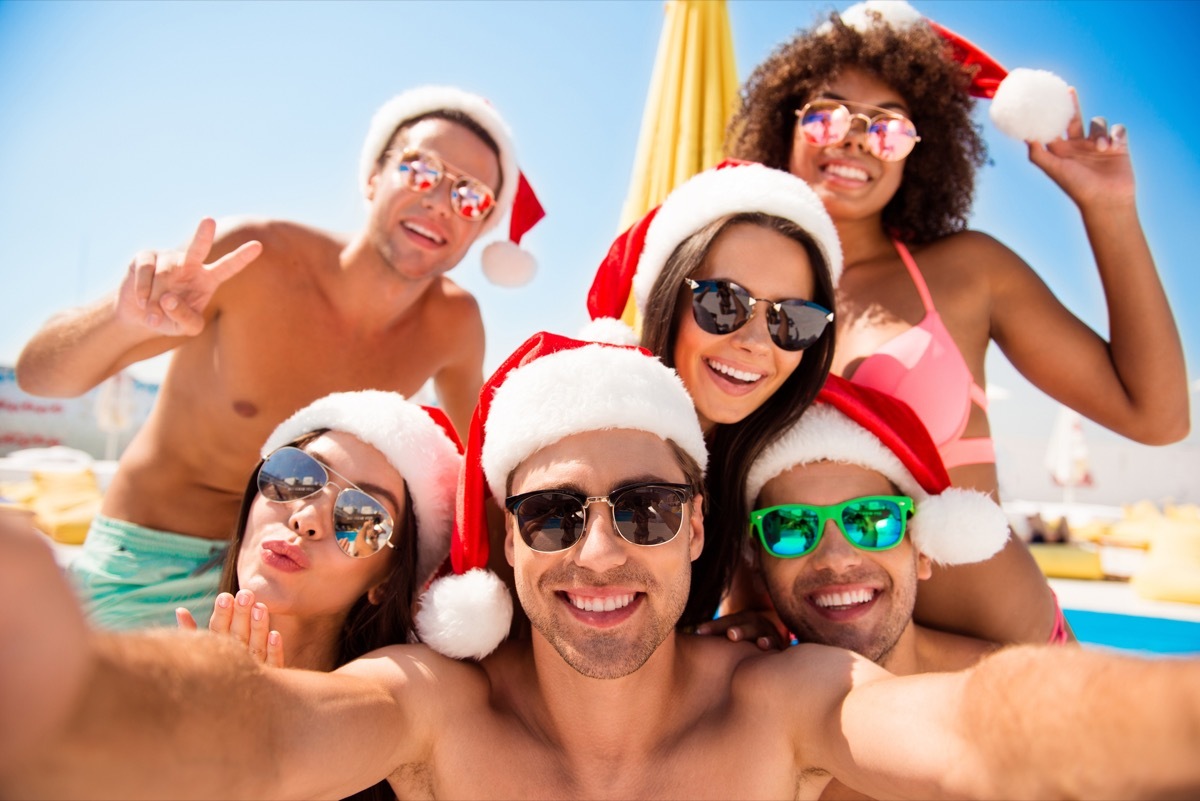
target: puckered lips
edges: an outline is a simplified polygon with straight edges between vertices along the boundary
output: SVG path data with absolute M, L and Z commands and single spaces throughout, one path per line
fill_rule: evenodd
M 296 572 L 306 569 L 310 566 L 310 561 L 303 549 L 284 540 L 275 539 L 262 542 L 261 559 L 264 564 L 286 572 Z
M 645 597 L 645 593 L 630 588 L 620 587 L 582 587 L 562 590 L 557 593 L 572 617 L 589 626 L 597 628 L 608 628 L 618 625 L 631 617 L 641 605 Z

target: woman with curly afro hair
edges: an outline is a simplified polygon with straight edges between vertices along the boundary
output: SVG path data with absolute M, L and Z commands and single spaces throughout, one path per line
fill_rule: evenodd
M 976 172 L 987 157 L 980 129 L 972 122 L 974 69 L 957 62 L 951 34 L 923 18 L 906 3 L 873 3 L 853 7 L 782 44 L 753 73 L 741 91 L 741 105 L 730 126 L 728 155 L 788 170 L 814 187 L 834 221 L 844 250 L 845 267 L 836 292 L 837 329 L 833 372 L 901 398 L 914 408 L 938 443 L 953 484 L 997 495 L 998 483 L 986 404 L 985 355 L 992 340 L 1023 375 L 1048 395 L 1110 429 L 1141 443 L 1164 444 L 1180 440 L 1189 430 L 1188 390 L 1182 345 L 1137 213 L 1131 162 L 1124 128 L 1094 117 L 1086 131 L 1073 90 L 1064 88 L 1066 131 L 1029 144 L 1029 158 L 1079 206 L 1108 303 L 1110 331 L 1107 341 L 1066 309 L 1022 258 L 988 235 L 967 229 Z M 1000 642 L 1062 641 L 1070 637 L 1052 592 L 1026 547 L 1014 535 L 1002 552 L 988 562 L 937 570 L 919 594 L 915 616 L 920 623 Z

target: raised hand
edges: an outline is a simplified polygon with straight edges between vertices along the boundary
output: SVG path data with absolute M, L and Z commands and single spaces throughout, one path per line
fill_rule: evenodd
M 220 593 L 215 602 L 208 628 L 215 633 L 234 637 L 247 647 L 250 654 L 258 661 L 273 667 L 285 667 L 282 638 L 279 632 L 269 630 L 269 611 L 264 603 L 254 603 L 254 593 L 248 590 L 240 590 L 236 597 L 228 593 Z M 181 607 L 176 609 L 176 619 L 180 628 L 194 630 L 198 628 L 195 619 L 187 609 Z
M 263 246 L 257 241 L 247 242 L 210 264 L 205 264 L 214 243 L 216 224 L 211 218 L 204 218 L 200 223 L 186 251 L 142 251 L 135 256 L 118 292 L 117 313 L 121 320 L 142 325 L 159 334 L 170 336 L 194 336 L 204 329 L 204 312 L 217 288 L 259 256 Z
M 1075 104 L 1075 112 L 1068 126 L 1066 137 L 1044 144 L 1028 143 L 1030 160 L 1048 175 L 1081 207 L 1132 204 L 1134 200 L 1134 179 L 1125 126 L 1117 124 L 1110 127 L 1104 117 L 1093 117 L 1085 133 L 1078 96 L 1072 87 L 1071 91 Z

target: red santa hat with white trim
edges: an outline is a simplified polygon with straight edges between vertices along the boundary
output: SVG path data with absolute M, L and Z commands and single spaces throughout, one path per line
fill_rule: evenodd
M 376 390 L 330 393 L 299 410 L 277 427 L 262 446 L 261 455 L 264 459 L 277 449 L 313 432 L 324 429 L 350 434 L 379 450 L 407 483 L 418 529 L 417 587 L 424 587 L 444 560 L 449 550 L 457 481 L 462 463 L 462 446 L 447 416 L 439 409 L 418 405 L 393 392 Z
M 360 181 L 364 192 L 378 165 L 379 159 L 401 126 L 439 111 L 455 111 L 466 115 L 491 136 L 498 149 L 502 183 L 495 207 L 482 224 L 481 235 L 497 227 L 505 215 L 511 212 L 508 239 L 491 243 L 484 250 L 481 261 L 485 275 L 495 284 L 508 287 L 520 286 L 529 282 L 536 271 L 536 262 L 529 252 L 519 247 L 522 236 L 546 215 L 526 177 L 519 169 L 511 130 L 496 110 L 485 98 L 455 87 L 445 86 L 422 86 L 403 92 L 385 103 L 377 110 L 371 122 L 360 157 Z
M 508 633 L 512 612 L 510 592 L 488 568 L 489 540 L 485 503 L 489 496 L 502 503 L 510 475 L 527 457 L 569 436 L 592 431 L 618 429 L 645 431 L 675 443 L 704 469 L 708 453 L 691 398 L 678 375 L 643 348 L 576 340 L 542 331 L 523 343 L 484 384 L 472 421 L 459 493 L 455 530 L 450 552 L 451 574 L 436 579 L 422 598 L 415 622 L 420 640 L 446 656 L 478 659 L 493 651 Z
M 747 161 L 727 160 L 713 168 L 697 174 L 671 192 L 665 200 L 616 239 L 598 269 L 588 296 L 588 311 L 593 320 L 584 330 L 584 337 L 629 343 L 633 333 L 625 334 L 607 318 L 621 318 L 632 290 L 639 313 L 644 314 L 646 303 L 668 259 L 682 242 L 712 222 L 740 213 L 763 213 L 790 221 L 811 235 L 827 264 L 835 287 L 843 267 L 842 252 L 837 232 L 819 197 L 803 180 L 788 173 Z
M 862 31 L 881 24 L 901 29 L 924 23 L 950 45 L 953 59 L 966 68 L 974 70 L 968 91 L 973 96 L 991 100 L 990 115 L 997 127 L 1008 136 L 1025 141 L 1049 142 L 1062 136 L 1075 111 L 1075 101 L 1066 82 L 1060 77 L 1049 71 L 1021 68 L 1008 71 L 979 47 L 960 35 L 924 17 L 905 0 L 864 0 L 849 7 L 839 15 L 846 26 Z M 829 23 L 824 23 L 816 33 L 828 30 Z
M 793 427 L 760 454 L 747 475 L 746 502 L 752 509 L 763 487 L 773 478 L 797 466 L 824 461 L 855 464 L 880 473 L 916 502 L 915 513 L 909 528 L 914 546 L 937 564 L 950 565 L 978 562 L 990 558 L 1004 546 L 1009 536 L 1007 517 L 989 495 L 976 491 L 952 487 L 936 446 L 920 419 L 906 404 L 888 395 L 831 375 L 813 404 Z

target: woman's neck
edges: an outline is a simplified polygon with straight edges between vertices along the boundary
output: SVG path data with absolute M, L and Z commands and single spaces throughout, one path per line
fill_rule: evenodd
M 880 216 L 873 216 L 868 218 L 835 220 L 835 226 L 842 246 L 845 266 L 849 268 L 861 263 L 877 259 L 885 256 L 893 251 L 892 237 L 885 230 Z
M 326 618 L 313 619 L 283 615 L 272 615 L 270 621 L 272 629 L 279 632 L 282 637 L 286 667 L 307 669 L 328 672 L 338 667 L 339 644 L 344 624 L 344 618 L 337 620 Z

